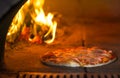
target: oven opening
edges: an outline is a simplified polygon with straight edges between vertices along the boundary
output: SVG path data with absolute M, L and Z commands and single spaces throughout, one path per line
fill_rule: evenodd
M 31 1 L 33 0 L 28 0 L 19 10 L 13 19 L 10 25 L 7 33 L 6 38 L 5 48 L 6 56 L 8 56 L 11 61 L 8 60 L 8 58 L 6 58 L 6 62 L 12 62 L 13 65 L 10 66 L 12 66 L 16 69 L 19 69 L 19 67 L 25 67 L 20 65 L 28 65 L 31 67 L 41 67 L 40 62 L 40 58 L 45 52 L 49 51 L 53 51 L 57 49 L 61 48 L 61 49 L 74 47 L 81 46 L 85 46 L 85 27 L 81 25 L 81 27 L 79 24 L 67 23 L 67 21 L 61 13 L 56 10 L 52 12 L 49 12 L 49 9 L 45 7 L 44 6 L 45 1 L 43 0 L 39 0 Z M 17 64 L 17 62 L 18 62 L 19 66 L 18 67 L 13 66 Z M 26 62 L 25 61 L 32 59 L 33 58 L 34 58 L 33 60 Z M 69 19 L 68 22 L 70 22 L 74 19 Z M 15 54 L 16 55 L 11 55 L 11 53 Z M 35 55 L 34 57 L 31 55 Z M 45 11 L 43 10 L 46 9 Z M 73 32 L 73 36 L 72 34 Z M 19 60 L 17 61 L 15 60 Z M 24 64 L 23 63 L 24 61 Z
M 117 0 L 114 4 L 112 1 L 108 2 L 102 1 L 94 1 L 91 3 L 90 1 L 74 0 L 76 1 L 69 0 L 71 1 L 63 1 L 61 4 L 61 1 L 55 1 L 49 0 L 51 1 L 43 0 L 27 0 L 21 7 L 15 15 L 8 27 L 8 30 L 6 30 L 6 35 L 5 43 L 4 48 L 5 46 L 4 53 L 4 61 L 6 65 L 6 69 L 14 71 L 29 71 L 50 72 L 59 73 L 63 72 L 72 73 L 70 72 L 76 73 L 80 72 L 84 73 L 95 72 L 93 73 L 106 72 L 120 72 L 119 68 L 119 58 L 120 54 L 119 49 L 120 45 L 119 38 L 120 40 L 119 34 L 120 26 L 119 28 L 120 22 L 120 13 L 118 9 Z M 63 57 L 61 56 L 65 54 L 66 54 L 66 56 L 65 61 L 68 56 L 68 55 L 72 57 L 72 64 L 68 62 L 66 67 L 62 64 L 63 66 L 59 66 L 60 64 L 57 63 L 58 66 L 49 64 L 46 64 L 46 60 L 43 64 L 43 60 L 41 63 L 41 57 L 45 55 L 45 53 L 50 52 L 55 53 L 56 51 L 61 52 L 61 50 L 65 52 L 65 53 L 61 54 L 59 58 Z M 76 57 L 74 58 L 75 51 L 79 51 L 83 54 L 76 59 Z M 102 53 L 108 53 L 108 55 L 104 54 L 99 56 Z M 58 60 L 61 62 L 59 63 L 64 62 L 63 58 L 62 60 Z M 69 52 L 72 51 L 70 55 L 66 53 Z M 101 60 L 101 59 L 105 61 L 105 63 L 104 64 Z M 105 55 L 105 59 L 101 56 Z M 91 55 L 90 52 L 95 52 Z M 81 63 L 80 60 L 85 61 Z M 96 57 L 95 59 L 94 57 L 94 53 Z M 109 63 L 107 59 L 110 59 Z M 113 5 L 117 5 L 113 7 L 112 8 Z M 115 55 L 110 55 L 113 53 Z M 93 58 L 89 60 L 88 61 L 89 58 Z M 54 62 L 52 61 L 50 59 L 50 62 Z M 85 65 L 89 63 L 90 65 Z M 21 76 L 25 75 L 23 73 Z M 109 58 L 109 56 L 113 56 L 111 57 Z M 38 76 L 40 75 L 42 74 L 38 74 Z M 70 66 L 73 65 L 74 63 L 74 66 Z M 6 25 L 8 25 L 7 22 Z M 4 26 L 3 29 L 5 29 Z M 85 78 L 87 78 L 86 75 Z M 82 59 L 85 58 L 84 60 Z M 97 61 L 95 60 L 98 59 Z

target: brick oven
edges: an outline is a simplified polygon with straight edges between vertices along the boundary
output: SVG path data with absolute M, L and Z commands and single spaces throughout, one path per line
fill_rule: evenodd
M 120 1 L 117 0 L 113 1 L 103 0 L 99 1 L 91 0 L 92 1 L 86 0 L 67 0 L 63 1 L 49 0 L 50 1 L 45 0 L 43 8 L 45 12 L 45 16 L 46 15 L 50 12 L 54 14 L 54 19 L 52 19 L 57 21 L 57 23 L 56 36 L 53 42 L 49 44 L 50 43 L 46 41 L 51 38 L 51 34 L 47 36 L 44 36 L 47 34 L 43 34 L 47 31 L 40 32 L 40 34 L 42 33 L 41 39 L 37 41 L 33 41 L 36 32 L 29 35 L 32 41 L 29 40 L 27 41 L 25 36 L 25 40 L 21 40 L 21 37 L 15 35 L 10 38 L 11 39 L 7 38 L 8 32 L 9 34 L 9 29 L 14 17 L 22 6 L 24 5 L 27 0 L 21 1 L 17 0 L 19 1 L 10 5 L 10 8 L 7 9 L 6 13 L 1 13 L 0 24 L 0 63 L 1 69 L 0 78 L 120 78 L 120 51 L 119 53 L 120 47 L 120 25 L 120 10 L 119 12 L 120 7 L 119 3 Z M 61 49 L 69 48 L 74 47 L 79 47 L 77 46 L 94 47 L 92 46 L 103 48 L 101 49 L 111 50 L 116 54 L 117 58 L 117 60 L 109 64 L 101 66 L 88 68 L 86 67 L 74 67 L 76 68 L 69 67 L 65 67 L 53 66 L 45 65 L 40 62 L 40 56 L 44 54 L 46 52 L 55 50 L 60 48 Z M 33 21 L 29 23 L 27 23 L 27 26 L 33 25 Z M 29 21 L 26 18 L 22 24 L 26 21 Z M 23 28 L 19 31 L 22 32 Z M 9 4 L 9 0 L 8 2 L 5 4 Z

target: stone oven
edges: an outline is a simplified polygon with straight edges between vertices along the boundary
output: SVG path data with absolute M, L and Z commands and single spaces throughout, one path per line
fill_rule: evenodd
M 10 74 L 11 78 L 49 78 L 102 78 L 120 78 L 120 61 L 119 56 L 120 58 L 120 51 L 119 53 L 120 47 L 120 25 L 120 13 L 119 8 L 120 10 L 119 0 L 112 1 L 104 0 L 98 1 L 94 0 L 88 1 L 90 0 L 67 0 L 63 1 L 59 0 L 45 0 L 43 7 L 46 17 L 49 12 L 53 14 L 54 14 L 53 19 L 51 19 L 57 21 L 56 31 L 57 32 L 53 33 L 55 31 L 50 30 L 49 24 L 38 24 L 40 25 L 44 25 L 45 27 L 40 27 L 41 30 L 37 30 L 33 26 L 33 31 L 31 35 L 30 33 L 28 38 L 25 33 L 25 37 L 21 36 L 22 31 L 27 31 L 27 29 L 24 29 L 23 23 L 24 23 L 30 19 L 33 15 L 27 19 L 27 15 L 24 20 L 22 19 L 21 18 L 22 24 L 22 29 L 20 26 L 19 31 L 17 30 L 18 33 L 15 33 L 15 35 L 8 37 L 10 30 L 12 21 L 13 23 L 13 19 L 18 12 L 21 7 L 25 4 L 27 0 L 14 2 L 9 5 L 10 7 L 6 9 L 4 9 L 6 5 L 10 3 L 9 0 L 6 0 L 6 3 L 1 1 L 1 7 L 3 11 L 1 11 L 0 20 L 0 61 L 1 71 L 4 71 L 4 76 L 1 74 L 4 77 L 10 78 L 6 76 L 6 75 Z M 78 46 L 93 47 L 93 46 L 103 48 L 101 49 L 112 50 L 117 56 L 117 60 L 107 65 L 96 67 L 89 68 L 83 67 L 78 67 L 74 68 L 68 67 L 46 66 L 40 62 L 40 56 L 44 53 L 48 51 L 52 51 L 60 48 L 62 49 L 67 48 L 76 47 Z M 35 26 L 34 22 L 37 22 L 32 20 L 33 21 L 27 22 L 26 27 L 31 25 Z M 34 8 L 30 7 L 22 11 L 24 12 L 28 11 Z M 36 39 L 36 33 L 37 35 L 38 31 L 40 31 L 39 34 L 41 36 L 38 40 L 38 36 Z M 37 1 L 44 1 L 42 0 L 34 0 Z M 28 15 L 29 17 L 29 13 L 25 13 Z M 21 15 L 20 18 L 23 16 L 25 15 Z M 49 42 L 47 41 L 50 40 Z

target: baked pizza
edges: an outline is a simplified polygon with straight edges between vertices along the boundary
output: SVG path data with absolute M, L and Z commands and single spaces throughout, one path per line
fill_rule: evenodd
M 110 63 L 116 60 L 116 57 L 111 50 L 109 51 L 98 48 L 92 47 L 94 48 L 79 47 L 75 48 L 63 49 L 59 49 L 54 51 L 46 52 L 43 56 L 42 54 L 41 61 L 41 62 L 48 65 L 59 66 L 75 67 L 93 67 L 105 65 Z

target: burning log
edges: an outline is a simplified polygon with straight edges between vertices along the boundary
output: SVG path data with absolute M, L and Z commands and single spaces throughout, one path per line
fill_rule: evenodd
M 57 24 L 58 23 L 54 20 L 53 22 L 53 17 L 55 16 L 51 13 L 47 13 L 49 14 L 47 15 L 46 16 L 42 8 L 44 3 L 44 0 L 38 1 L 40 0 L 35 0 L 34 2 L 31 0 L 30 0 L 26 2 L 19 11 L 14 18 L 12 22 L 7 35 L 7 39 L 6 40 L 11 43 L 13 43 L 17 40 L 21 40 L 23 39 L 29 41 L 33 43 L 37 42 L 41 44 L 43 42 L 48 43 L 52 43 L 54 41 L 55 37 L 56 30 Z
M 22 40 L 23 40 L 23 39 L 27 41 L 29 37 L 30 32 L 30 28 L 26 26 L 24 26 L 21 32 L 20 37 L 19 39 Z

